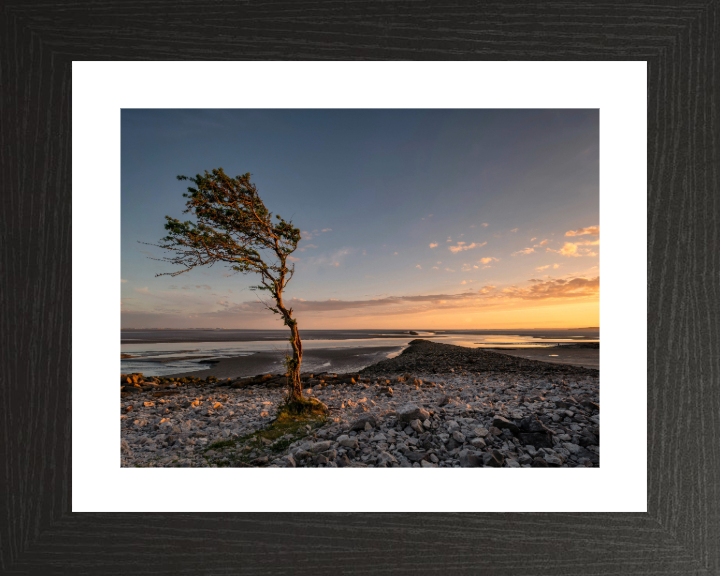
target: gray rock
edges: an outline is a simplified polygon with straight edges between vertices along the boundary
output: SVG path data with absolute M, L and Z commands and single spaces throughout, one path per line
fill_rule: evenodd
M 451 434 L 456 431 L 460 429 L 459 425 L 456 421 L 452 420 L 451 420 L 446 423 L 447 432 Z
M 410 426 L 413 430 L 419 434 L 423 433 L 424 431 L 423 427 L 419 419 L 415 419 L 410 422 Z
M 551 448 L 553 444 L 552 445 L 551 435 L 546 432 L 540 432 L 536 433 L 520 433 L 518 436 L 519 440 L 522 445 L 529 445 L 538 448 Z
M 430 415 L 428 411 L 412 403 L 408 403 L 397 410 L 398 419 L 403 422 L 410 422 L 417 419 L 423 420 L 428 419 Z
M 343 454 L 342 455 L 337 457 L 336 460 L 337 467 L 350 467 L 352 464 L 347 455 Z
M 426 453 L 422 452 L 412 451 L 410 450 L 405 453 L 405 457 L 412 462 L 418 462 L 422 460 L 426 457 Z
M 580 446 L 577 445 L 569 442 L 564 442 L 562 446 L 572 454 L 576 454 L 580 451 Z
M 461 444 L 465 442 L 465 437 L 463 433 L 458 430 L 455 430 L 452 435 L 454 440 Z
M 505 459 L 503 455 L 497 450 L 493 450 L 492 452 L 485 452 L 483 455 L 483 463 L 485 466 L 496 467 L 502 467 Z
M 387 467 L 393 463 L 397 463 L 397 459 L 391 454 L 383 450 L 378 456 L 376 462 L 376 466 L 381 467 Z
M 323 452 L 327 451 L 331 447 L 332 443 L 331 441 L 321 441 L 323 442 L 318 442 L 312 445 L 311 450 L 313 452 L 317 454 Z
M 547 432 L 548 429 L 546 427 L 535 415 L 530 417 L 524 418 L 520 421 L 520 427 L 523 432 L 532 433 L 543 432 Z
M 507 429 L 511 432 L 515 434 L 520 432 L 519 427 L 513 422 L 501 416 L 495 416 L 493 419 L 493 426 L 500 429 Z
M 462 451 L 459 458 L 459 462 L 462 467 L 482 467 L 483 463 L 483 459 L 476 454 L 468 451 Z
M 351 424 L 350 429 L 354 431 L 364 430 L 367 423 L 369 423 L 373 427 L 377 426 L 377 422 L 375 416 L 371 414 L 367 414 L 362 416 Z
M 486 447 L 486 443 L 484 439 L 479 437 L 477 438 L 473 438 L 470 442 L 471 445 L 477 448 L 481 449 Z
M 532 467 L 548 467 L 548 464 L 543 458 L 539 457 L 535 457 L 532 462 Z

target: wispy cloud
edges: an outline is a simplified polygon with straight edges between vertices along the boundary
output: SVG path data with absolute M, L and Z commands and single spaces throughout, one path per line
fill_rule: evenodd
M 546 248 L 546 251 L 550 252 L 554 252 L 566 257 L 578 257 L 582 255 L 578 251 L 578 246 L 574 243 L 566 242 L 560 250 L 555 250 L 550 248 Z
M 500 260 L 499 258 L 491 257 L 484 257 L 486 258 L 481 258 L 478 262 L 482 263 L 483 264 L 488 264 L 494 261 L 496 261 L 496 262 Z
M 319 235 L 321 233 L 330 232 L 333 230 L 330 228 L 326 228 L 319 231 L 316 229 L 312 231 L 308 232 L 309 231 L 301 231 L 301 238 L 304 240 L 309 240 Z
M 597 226 L 592 226 L 572 231 L 572 230 L 565 233 L 565 236 L 575 236 L 588 235 L 599 236 L 599 225 Z
M 301 259 L 296 257 L 290 256 L 288 256 L 288 260 L 289 260 L 293 262 L 300 261 Z
M 464 242 L 457 242 L 457 245 L 448 247 L 448 248 L 452 253 L 456 253 L 484 246 L 488 243 L 486 242 L 480 244 L 474 243 L 469 244 L 469 245 Z
M 515 229 L 511 229 L 510 232 L 514 233 L 518 231 L 520 229 L 518 228 L 513 228 Z
M 535 252 L 534 248 L 533 247 L 529 247 L 522 250 L 518 251 L 517 251 L 512 254 L 513 256 L 522 254 L 525 255 Z
M 545 239 L 538 243 L 539 244 L 534 245 L 535 248 L 544 246 L 548 244 L 549 243 L 549 239 Z
M 129 282 L 125 279 L 121 279 L 121 283 L 126 283 Z
M 484 227 L 488 227 L 488 223 L 481 223 L 481 226 Z
M 438 243 L 430 243 L 429 246 L 430 248 L 434 248 L 438 246 Z
M 422 266 L 418 264 L 417 266 L 416 264 L 416 268 L 421 269 L 422 269 Z

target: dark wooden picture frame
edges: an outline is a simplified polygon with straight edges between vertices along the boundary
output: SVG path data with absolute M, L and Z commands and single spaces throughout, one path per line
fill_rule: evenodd
M 0 186 L 4 200 L 0 216 L 1 313 L 0 412 L 0 574 L 367 574 L 392 572 L 526 575 L 720 574 L 720 356 L 716 349 L 720 327 L 720 113 L 720 18 L 717 1 L 610 3 L 547 2 L 361 3 L 164 2 L 32 3 L 8 0 L 0 6 Z M 174 513 L 83 514 L 71 512 L 71 62 L 81 60 L 276 60 L 280 59 L 525 60 L 641 60 L 648 65 L 648 513 L 587 514 L 186 514 Z M 500 486 L 469 494 L 468 498 L 513 498 Z M 646 417 L 641 406 L 626 406 L 628 419 Z M 633 450 L 644 438 L 628 438 L 627 450 Z M 128 485 L 127 490 L 155 490 L 161 487 Z M 243 490 L 243 486 L 223 486 L 221 490 Z

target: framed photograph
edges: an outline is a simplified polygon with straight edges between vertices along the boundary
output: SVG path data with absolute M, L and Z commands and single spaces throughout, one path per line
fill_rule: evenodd
M 599 109 L 123 109 L 121 129 L 121 467 L 518 468 L 590 468 L 600 466 L 600 297 Z M 257 164 L 256 174 L 228 175 L 238 161 Z M 197 164 L 212 159 L 227 165 L 200 171 Z M 194 163 L 192 177 L 169 174 Z M 192 221 L 163 214 L 167 209 L 192 215 Z M 269 211 L 272 205 L 293 216 L 292 221 Z M 163 239 L 149 242 L 152 229 Z
M 120 8 L 57 11 L 53 24 L 30 7 L 3 7 L 4 78 L 13 78 L 15 108 L 3 106 L 4 186 L 11 191 L 6 294 L 6 462 L 0 565 L 8 573 L 242 572 L 342 573 L 413 570 L 422 572 L 711 574 L 718 570 L 718 508 L 713 490 L 718 449 L 712 342 L 714 193 L 717 189 L 714 99 L 715 5 L 575 10 L 575 21 L 602 28 L 602 38 L 576 30 L 561 7 L 528 7 L 541 33 L 532 35 L 521 21 L 474 7 L 474 18 L 448 7 L 449 29 L 424 47 L 394 36 L 372 49 L 366 42 L 338 45 L 321 34 L 350 33 L 354 8 L 348 8 L 317 36 L 293 14 L 281 39 L 253 5 L 224 14 L 231 40 L 218 44 L 221 25 L 210 17 L 205 52 L 184 43 L 181 6 L 159 42 L 160 21 L 120 13 Z M 485 62 L 248 62 L 254 59 L 427 59 L 476 59 L 480 48 Z M 428 24 L 390 7 L 377 15 L 397 29 Z M 511 45 L 479 31 L 508 27 L 517 31 Z M 255 21 L 253 42 L 241 31 Z M 306 55 L 289 38 L 305 38 Z

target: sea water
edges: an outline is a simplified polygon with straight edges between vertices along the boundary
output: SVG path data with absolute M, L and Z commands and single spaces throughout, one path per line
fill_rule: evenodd
M 212 365 L 202 361 L 253 355 L 259 352 L 275 353 L 280 357 L 292 353 L 287 337 L 288 330 L 122 330 L 121 335 L 121 353 L 134 357 L 121 360 L 121 373 L 141 372 L 148 376 L 160 376 L 184 372 L 207 370 Z M 411 331 L 391 330 L 310 330 L 301 332 L 304 350 L 347 350 L 348 355 L 357 355 L 358 349 L 381 347 L 387 347 L 386 357 L 391 358 L 400 354 L 412 340 L 420 338 L 436 342 L 474 348 L 489 347 L 493 348 L 537 346 L 555 346 L 562 343 L 599 342 L 599 333 L 595 331 L 527 330 L 460 331 L 456 330 L 438 331 L 420 330 Z M 327 369 L 332 370 L 332 363 L 327 362 Z

